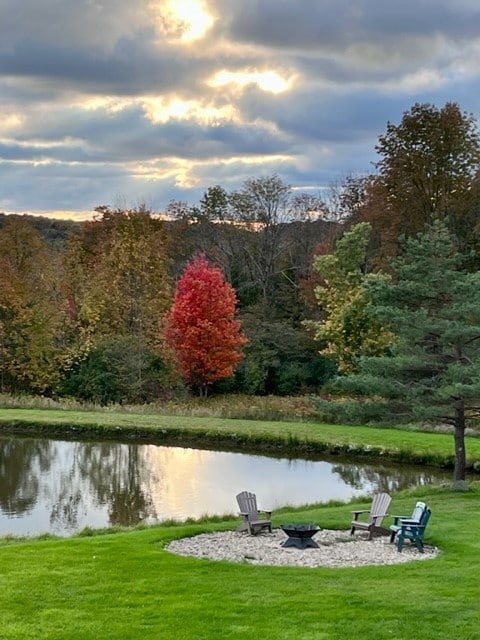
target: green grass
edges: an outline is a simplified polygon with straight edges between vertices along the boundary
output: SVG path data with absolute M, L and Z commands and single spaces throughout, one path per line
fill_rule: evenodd
M 233 528 L 237 521 L 154 527 L 148 529 L 61 540 L 0 541 L 0 639 L 5 640 L 169 639 L 190 640 L 241 640 L 254 637 L 265 637 L 286 640 L 338 640 L 365 637 L 374 639 L 477 640 L 480 636 L 478 613 L 480 558 L 480 488 L 474 485 L 470 492 L 460 493 L 438 488 L 423 488 L 393 496 L 391 512 L 409 512 L 418 496 L 426 499 L 433 511 L 425 538 L 426 543 L 438 546 L 442 553 L 437 559 L 399 565 L 337 569 L 319 569 L 262 567 L 178 557 L 167 552 L 162 547 L 171 539 L 205 531 Z M 274 512 L 274 526 L 285 520 L 317 522 L 324 528 L 346 528 L 350 520 L 351 504 L 321 506 Z
M 425 542 L 437 545 L 442 552 L 438 559 L 392 566 L 333 569 L 258 567 L 178 557 L 163 550 L 171 538 L 236 527 L 236 521 L 218 520 L 117 532 L 89 532 L 71 539 L 0 540 L 0 640 L 85 640 L 89 639 L 238 640 L 259 636 L 285 640 L 340 640 L 366 636 L 376 640 L 422 638 L 429 640 L 479 640 L 478 617 L 480 541 L 476 533 L 480 524 L 480 487 L 476 482 L 468 493 L 451 492 L 445 488 L 425 487 L 393 496 L 391 513 L 408 513 L 419 496 L 433 508 Z M 99 410 L 12 407 L 0 409 L 0 427 L 7 431 L 71 437 L 130 439 L 155 442 L 169 439 L 275 448 L 282 447 L 294 451 L 321 450 L 442 464 L 451 460 L 454 439 L 448 434 L 312 423 L 222 419 L 210 416 L 166 416 L 147 411 Z M 330 504 L 275 511 L 274 526 L 283 521 L 317 522 L 324 528 L 347 528 L 352 505 Z M 467 454 L 470 464 L 480 461 L 480 439 L 467 437 Z
M 126 440 L 160 443 L 202 443 L 207 446 L 225 446 L 288 451 L 298 455 L 311 453 L 343 454 L 427 465 L 453 466 L 453 436 L 449 434 L 400 429 L 312 423 L 302 421 L 296 422 L 216 418 L 211 417 L 173 416 L 131 411 L 56 409 L 1 408 L 0 413 L 0 431 L 59 437 Z M 471 467 L 480 468 L 480 437 L 466 436 L 467 463 Z

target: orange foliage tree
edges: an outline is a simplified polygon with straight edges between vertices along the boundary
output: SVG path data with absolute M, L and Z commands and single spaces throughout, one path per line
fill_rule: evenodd
M 181 375 L 186 383 L 197 389 L 202 396 L 206 396 L 210 385 L 215 381 L 232 376 L 235 366 L 242 358 L 241 347 L 248 341 L 242 334 L 240 321 L 235 318 L 237 298 L 234 289 L 225 281 L 221 269 L 210 264 L 204 255 L 200 254 L 188 263 L 176 285 L 174 301 L 171 309 L 165 316 L 164 336 L 167 344 L 174 351 Z

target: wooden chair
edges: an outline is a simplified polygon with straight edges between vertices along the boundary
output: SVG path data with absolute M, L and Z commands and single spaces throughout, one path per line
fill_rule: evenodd
M 353 518 L 351 525 L 351 535 L 354 535 L 356 529 L 364 530 L 368 531 L 368 539 L 370 540 L 375 536 L 389 534 L 389 530 L 381 527 L 382 522 L 384 517 L 388 515 L 387 511 L 391 501 L 390 495 L 386 493 L 376 493 L 373 498 L 370 510 L 360 510 L 352 512 Z M 365 521 L 358 518 L 364 514 L 368 514 L 368 519 Z
M 237 502 L 240 510 L 239 514 L 242 516 L 243 520 L 237 531 L 248 531 L 250 535 L 254 535 L 265 528 L 272 532 L 271 519 L 271 511 L 261 510 L 258 509 L 256 495 L 247 491 L 243 491 L 236 496 Z M 265 518 L 261 519 L 258 512 L 264 514 Z
M 431 510 L 425 506 L 422 513 L 419 521 L 416 521 L 408 519 L 400 519 L 399 524 L 400 529 L 396 534 L 396 540 L 397 550 L 401 553 L 405 540 L 410 540 L 422 554 L 424 551 L 424 547 L 423 538 L 425 530 L 431 514 Z

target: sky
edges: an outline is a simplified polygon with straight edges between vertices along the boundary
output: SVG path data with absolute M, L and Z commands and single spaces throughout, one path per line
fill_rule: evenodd
M 347 176 L 373 172 L 376 159 L 375 146 L 389 123 L 397 124 L 416 102 L 442 107 L 447 102 L 457 102 L 462 110 L 480 120 L 480 0 L 177 0 L 0 0 L 0 212 L 37 214 L 81 220 L 89 218 L 98 205 L 133 207 L 143 204 L 161 213 L 173 199 L 196 204 L 208 187 L 219 184 L 228 191 L 239 189 L 247 179 L 276 175 L 297 191 L 320 195 L 333 184 L 341 183 Z

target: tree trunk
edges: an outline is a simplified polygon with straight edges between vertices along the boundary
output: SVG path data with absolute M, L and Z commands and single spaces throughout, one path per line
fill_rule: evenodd
M 468 490 L 465 480 L 466 470 L 465 434 L 465 414 L 464 401 L 460 400 L 455 405 L 454 439 L 455 456 L 453 482 L 452 488 L 455 490 Z

